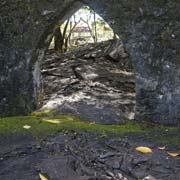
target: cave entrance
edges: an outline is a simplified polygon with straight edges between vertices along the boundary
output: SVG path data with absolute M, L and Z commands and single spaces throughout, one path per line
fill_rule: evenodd
M 118 124 L 125 120 L 130 120 L 134 119 L 135 109 L 135 78 L 134 69 L 129 54 L 125 49 L 122 42 L 119 38 L 106 22 L 97 14 L 87 6 L 84 6 L 62 24 L 57 24 L 54 30 L 52 39 L 41 66 L 41 71 L 43 91 L 43 100 L 41 110 L 54 109 L 63 114 L 71 114 L 76 115 L 85 120 L 92 121 L 103 124 Z

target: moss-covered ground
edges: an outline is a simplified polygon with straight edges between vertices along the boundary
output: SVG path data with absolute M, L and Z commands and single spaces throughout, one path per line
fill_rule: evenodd
M 142 137 L 149 140 L 157 142 L 163 145 L 171 144 L 172 145 L 180 145 L 180 128 L 174 127 L 167 127 L 156 125 L 141 123 L 133 121 L 124 122 L 122 125 L 102 125 L 80 120 L 80 119 L 74 116 L 70 115 L 57 114 L 56 112 L 52 111 L 45 111 L 43 112 L 35 112 L 28 116 L 20 116 L 1 118 L 0 121 L 0 134 L 26 133 L 31 134 L 38 139 L 58 132 L 65 131 L 89 131 L 98 133 L 102 135 L 106 136 L 110 134 L 121 136 L 127 135 L 128 133 L 132 137 Z M 24 128 L 24 126 L 29 126 L 29 129 Z

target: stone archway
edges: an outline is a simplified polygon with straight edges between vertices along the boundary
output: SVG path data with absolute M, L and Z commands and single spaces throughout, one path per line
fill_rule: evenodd
M 81 2 L 86 3 L 90 6 L 108 22 L 117 34 L 121 35 L 121 37 L 132 58 L 135 67 L 136 75 L 136 90 L 137 96 L 136 119 L 142 121 L 150 121 L 157 122 L 161 124 L 168 124 L 177 125 L 180 117 L 180 65 L 179 63 L 180 55 L 178 50 L 180 46 L 180 34 L 179 30 L 180 26 L 180 11 L 179 13 L 180 3 L 177 1 L 156 0 L 148 1 L 144 0 L 138 1 L 125 0 L 121 1 L 115 0 L 111 1 L 111 3 L 107 0 L 100 1 L 96 0 L 92 1 L 88 0 L 79 1 L 73 0 L 64 1 L 60 0 L 55 0 L 51 1 L 43 1 L 39 2 L 33 1 L 21 2 L 11 1 L 4 1 L 0 3 L 1 30 L 0 31 L 0 86 L 0 115 L 26 114 L 35 108 L 37 103 L 34 89 L 36 81 L 33 77 L 34 66 L 37 58 L 43 56 L 48 40 L 48 35 L 56 23 L 58 19 L 63 20 L 81 6 Z

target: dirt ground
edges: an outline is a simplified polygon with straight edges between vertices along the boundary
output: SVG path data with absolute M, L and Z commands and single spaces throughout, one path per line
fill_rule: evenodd
M 48 137 L 37 142 L 30 135 L 16 134 L 0 136 L 0 180 L 39 180 L 39 173 L 43 174 L 50 180 L 110 180 L 108 179 L 117 180 L 140 180 L 144 179 L 157 180 L 178 180 L 180 177 L 180 157 L 171 157 L 167 155 L 166 151 L 160 150 L 158 148 L 158 144 L 152 141 L 148 141 L 143 134 L 127 134 L 127 136 L 114 136 L 112 135 L 108 136 L 101 134 L 86 132 L 81 132 L 72 131 L 68 132 L 62 132 L 55 135 L 48 136 Z M 136 146 L 147 146 L 153 149 L 153 154 L 145 154 L 135 151 Z M 167 146 L 167 150 L 172 151 L 177 151 L 180 147 Z

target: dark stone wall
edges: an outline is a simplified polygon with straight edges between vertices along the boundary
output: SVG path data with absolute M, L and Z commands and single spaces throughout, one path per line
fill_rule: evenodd
M 143 121 L 152 121 L 164 124 L 170 124 L 177 125 L 180 118 L 180 30 L 180 0 L 111 0 L 92 0 L 84 0 L 80 1 L 72 0 L 44 0 L 40 1 L 34 0 L 4 0 L 0 2 L 0 115 L 22 114 L 29 112 L 37 106 L 38 94 L 36 88 L 38 81 L 37 73 L 33 75 L 35 62 L 40 61 L 42 58 L 47 45 L 51 38 L 50 34 L 58 20 L 62 21 L 80 6 L 79 2 L 87 3 L 103 17 L 120 36 L 131 56 L 136 72 L 136 88 L 137 96 L 136 119 Z
M 50 34 L 52 33 L 53 29 L 57 23 L 65 20 L 66 16 L 70 15 L 80 7 L 79 3 L 74 3 L 74 0 L 61 1 L 63 0 L 51 1 L 45 0 L 41 1 L 33 0 L 4 0 L 0 2 L 0 116 L 9 115 L 26 114 L 34 109 L 38 106 L 39 102 L 39 93 L 36 87 L 40 87 L 38 80 L 41 79 L 37 76 L 39 75 L 36 60 L 40 61 L 42 58 L 49 42 L 51 38 Z
M 172 124 L 177 125 L 180 117 L 180 53 L 179 49 L 180 45 L 180 10 L 179 12 L 180 5 L 180 1 L 176 0 L 171 1 L 165 0 L 139 0 L 135 1 L 129 0 L 123 0 L 120 2 L 114 0 L 114 1 L 103 3 L 94 1 L 93 6 L 107 21 L 120 36 L 123 40 L 126 47 L 131 55 L 136 72 L 136 90 L 137 96 L 136 119 L 139 120 L 152 121 L 164 124 Z

